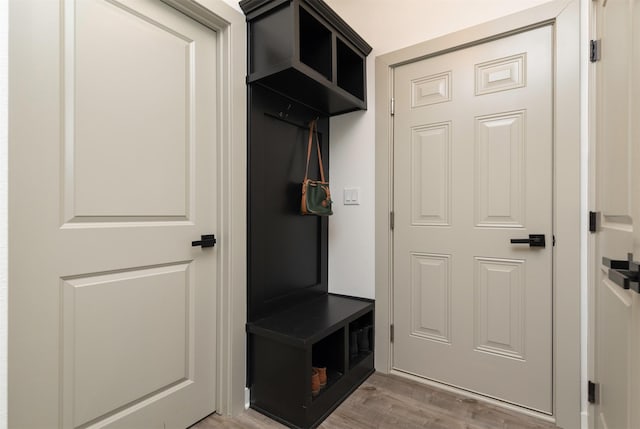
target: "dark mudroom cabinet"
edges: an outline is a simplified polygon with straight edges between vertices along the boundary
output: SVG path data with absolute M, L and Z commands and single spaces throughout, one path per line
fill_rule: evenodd
M 239 3 L 248 18 L 248 291 L 247 315 L 248 383 L 253 408 L 291 427 L 298 428 L 314 428 L 374 371 L 374 301 L 328 293 L 328 217 L 300 216 L 301 183 L 304 177 L 309 121 L 316 119 L 325 172 L 329 172 L 329 116 L 366 108 L 366 57 L 372 48 L 321 0 L 244 0 Z M 327 384 L 316 396 L 311 393 L 311 367 L 327 367 Z M 320 177 L 315 155 L 309 168 L 309 177 Z
M 333 115 L 366 108 L 366 57 L 371 50 L 370 46 L 321 0 L 246 0 L 240 3 L 248 22 L 248 84 L 259 83 L 277 92 L 291 96 L 301 103 L 314 108 L 325 114 Z
M 373 326 L 373 303 L 368 300 L 363 300 L 331 294 L 326 294 L 315 299 L 300 303 L 286 310 L 248 325 L 251 354 L 251 372 L 254 376 L 251 391 L 251 407 L 292 427 L 306 428 L 316 426 L 373 372 L 373 329 L 369 331 L 367 340 L 369 344 L 368 350 L 351 353 L 353 334 L 365 326 Z M 311 393 L 311 366 L 327 367 L 327 385 L 315 397 Z

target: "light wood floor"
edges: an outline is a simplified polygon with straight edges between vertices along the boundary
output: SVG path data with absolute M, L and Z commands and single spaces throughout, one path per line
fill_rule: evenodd
M 556 426 L 541 420 L 506 410 L 399 377 L 375 373 L 364 383 L 319 426 L 320 429 L 415 429 L 419 428 L 430 429 L 558 429 Z M 195 425 L 191 429 L 278 429 L 286 427 L 250 409 L 237 417 L 231 418 L 213 415 Z

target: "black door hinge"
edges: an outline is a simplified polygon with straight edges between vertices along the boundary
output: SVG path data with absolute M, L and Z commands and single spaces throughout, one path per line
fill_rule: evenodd
M 394 213 L 392 210 L 390 213 L 390 229 L 393 230 L 394 230 L 395 224 L 395 218 Z
M 599 40 L 590 40 L 590 62 L 596 62 L 600 60 L 601 56 L 601 40 L 597 39 Z
M 390 326 L 390 342 L 394 342 L 394 326 L 392 323 Z
M 589 380 L 588 383 L 588 402 L 592 404 L 598 403 L 597 402 L 597 384 Z
M 589 214 L 589 232 L 593 233 L 597 232 L 598 224 L 598 212 L 590 211 Z

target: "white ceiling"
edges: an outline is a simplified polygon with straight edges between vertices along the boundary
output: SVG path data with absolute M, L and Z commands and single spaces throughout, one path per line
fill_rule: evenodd
M 376 55 L 408 46 L 522 10 L 545 3 L 551 0 L 324 0 L 336 12 L 373 47 Z

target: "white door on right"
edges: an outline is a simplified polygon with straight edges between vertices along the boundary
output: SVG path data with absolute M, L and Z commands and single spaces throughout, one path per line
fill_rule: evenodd
M 625 261 L 631 252 L 635 261 L 640 260 L 640 225 L 636 226 L 640 217 L 640 171 L 638 167 L 640 160 L 640 75 L 640 0 L 598 0 L 596 7 L 596 26 L 602 49 L 601 59 L 595 63 L 597 88 L 595 97 L 596 165 L 595 208 L 600 214 L 599 230 L 595 235 L 595 252 L 592 266 L 595 282 L 595 306 L 593 342 L 594 350 L 594 374 L 589 375 L 598 385 L 593 423 L 596 429 L 634 429 L 640 427 L 640 412 L 635 400 L 640 392 L 640 379 L 638 369 L 638 360 L 640 356 L 640 295 L 632 290 L 626 290 L 609 278 L 609 268 L 602 263 L 602 257 Z
M 552 415 L 552 261 L 553 239 L 552 219 L 553 137 L 552 119 L 553 57 L 553 27 L 546 26 L 398 67 L 395 71 L 394 164 L 394 322 L 393 368 L 404 372 Z

